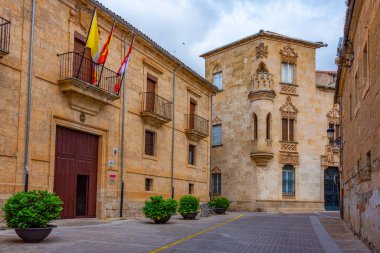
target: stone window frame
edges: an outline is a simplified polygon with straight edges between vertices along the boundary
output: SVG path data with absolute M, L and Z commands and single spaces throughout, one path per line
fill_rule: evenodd
M 223 88 L 223 72 L 222 67 L 218 64 L 216 64 L 213 69 L 212 74 L 212 81 L 213 79 L 212 83 L 216 86 L 217 86 L 220 91 L 221 91 L 225 90 Z M 219 74 L 221 75 L 221 82 L 222 84 L 220 89 L 217 85 L 214 84 L 214 79 L 215 75 L 216 75 Z
M 217 124 L 213 124 L 212 127 L 212 147 L 216 147 L 224 145 L 223 144 L 223 128 L 221 123 Z M 214 140 L 214 127 L 220 127 L 221 130 L 220 135 L 220 143 L 215 143 Z
M 163 79 L 162 77 L 164 72 L 163 69 L 150 60 L 146 59 L 142 59 L 143 67 L 143 85 L 142 90 L 143 92 L 147 92 L 147 85 L 148 79 L 155 81 L 155 93 L 156 95 L 160 94 L 159 89 L 161 85 Z
M 297 183 L 296 185 L 297 180 L 296 173 L 296 166 L 292 164 L 283 164 L 281 168 L 281 191 L 283 198 L 295 198 L 297 190 L 296 187 Z M 293 175 L 293 192 L 284 192 L 283 189 L 283 184 L 284 180 L 283 175 L 284 169 L 286 170 L 290 170 L 290 169 L 284 167 L 291 167 L 291 171 L 292 171 Z
M 145 191 L 149 192 L 153 192 L 154 191 L 153 186 L 154 188 L 154 182 L 153 178 L 145 178 Z
M 212 195 L 221 195 L 222 184 L 221 181 L 221 171 L 218 167 L 214 167 L 211 172 L 211 191 Z M 219 181 L 216 183 L 220 183 L 216 185 L 216 192 L 214 192 L 214 186 L 215 184 L 213 175 L 215 174 L 219 175 Z
M 187 149 L 187 163 L 188 167 L 196 168 L 197 162 L 197 147 L 196 143 L 192 142 L 188 142 Z M 194 163 L 190 163 L 190 146 L 194 147 L 193 154 L 192 162 Z
M 155 128 L 149 125 L 145 125 L 143 129 L 143 138 L 142 136 L 143 144 L 141 149 L 142 153 L 142 158 L 145 159 L 151 160 L 158 161 L 158 151 L 157 147 L 158 139 L 158 129 Z M 149 155 L 145 153 L 145 141 L 146 131 L 152 132 L 155 134 L 154 137 L 154 155 Z
M 190 195 L 194 195 L 195 193 L 195 184 L 193 183 L 189 183 L 188 188 L 188 194 Z
M 253 141 L 258 141 L 258 118 L 257 113 L 253 112 L 252 116 L 253 118 Z
M 297 83 L 297 62 L 298 54 L 293 47 L 289 44 L 284 47 L 284 48 L 280 50 L 281 61 L 280 68 L 280 83 L 283 84 L 292 85 L 296 85 Z M 293 81 L 292 83 L 284 82 L 282 79 L 282 64 L 292 64 L 293 66 Z
M 281 139 L 282 142 L 297 143 L 297 118 L 298 110 L 293 104 L 291 98 L 291 96 L 288 96 L 284 105 L 280 107 L 281 119 L 281 130 L 282 128 L 282 121 L 283 119 L 287 119 L 288 123 L 288 137 L 290 136 L 289 131 L 289 120 L 292 119 L 293 121 L 293 139 L 294 140 L 290 141 L 283 140 L 283 137 L 281 137 L 282 141 Z
M 271 141 L 272 139 L 272 114 L 269 112 L 266 117 L 266 141 Z

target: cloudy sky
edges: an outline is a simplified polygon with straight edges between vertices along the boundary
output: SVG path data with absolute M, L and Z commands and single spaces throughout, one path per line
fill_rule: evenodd
M 256 33 L 261 29 L 267 30 L 310 41 L 321 41 L 328 44 L 327 48 L 317 49 L 317 69 L 324 70 L 336 70 L 335 62 L 337 43 L 343 32 L 345 5 L 345 0 L 220 0 L 99 0 L 107 7 L 121 16 L 151 38 L 168 51 L 203 76 L 204 72 L 204 60 L 199 55 L 210 50 L 249 35 Z

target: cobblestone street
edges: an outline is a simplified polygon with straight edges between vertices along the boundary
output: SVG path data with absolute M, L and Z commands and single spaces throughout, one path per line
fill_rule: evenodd
M 115 221 L 107 224 L 80 226 L 57 227 L 43 243 L 33 244 L 25 244 L 15 234 L 13 230 L 0 231 L 0 253 L 43 252 L 67 252 L 71 253 L 84 252 L 126 252 L 130 253 L 145 252 L 256 252 L 262 253 L 267 252 L 291 253 L 296 252 L 304 253 L 313 252 L 370 252 L 360 240 L 353 236 L 351 232 L 339 218 L 337 213 L 333 212 L 291 214 L 279 213 L 238 213 L 230 212 L 225 215 L 216 215 L 194 221 L 183 220 L 180 216 L 173 217 L 167 225 L 156 225 L 146 219 L 135 219 Z

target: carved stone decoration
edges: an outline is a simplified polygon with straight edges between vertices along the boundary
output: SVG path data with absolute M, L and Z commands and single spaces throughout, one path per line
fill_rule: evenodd
M 293 104 L 289 95 L 286 100 L 287 100 L 285 104 L 280 108 L 282 118 L 295 119 L 296 119 L 298 111 L 296 107 Z
M 329 111 L 327 115 L 329 124 L 333 124 L 335 125 L 340 124 L 340 113 L 339 104 L 334 104 L 333 108 Z
M 215 64 L 213 69 L 212 73 L 217 73 L 222 71 L 222 69 L 220 65 L 219 64 Z
M 212 125 L 218 125 L 222 123 L 221 119 L 219 117 L 215 116 L 212 122 Z
M 83 30 L 84 31 L 88 31 L 90 26 L 92 15 L 92 10 L 86 6 L 82 4 L 77 4 L 76 7 L 78 15 L 78 21 L 80 26 Z
M 290 153 L 280 153 L 279 156 L 279 163 L 283 164 L 298 165 L 299 163 L 299 156 L 298 154 Z
M 282 59 L 282 62 L 296 65 L 297 61 L 298 53 L 295 52 L 293 48 L 289 45 L 287 45 L 287 46 L 280 50 L 280 54 Z
M 281 83 L 280 86 L 280 93 L 290 95 L 297 95 L 295 96 L 299 95 L 297 93 L 297 86 L 295 85 L 285 84 Z
M 260 43 L 259 46 L 256 47 L 256 58 L 258 59 L 263 58 L 267 58 L 268 54 L 268 46 L 264 46 L 264 43 Z
M 279 143 L 281 144 L 280 152 L 292 152 L 296 153 L 297 151 L 297 143 L 291 142 L 283 142 Z
M 276 94 L 274 90 L 273 89 L 273 75 L 269 73 L 269 72 L 264 62 L 260 62 L 255 74 L 252 77 L 252 90 L 249 95 L 249 99 L 253 101 L 256 100 L 264 99 L 273 100 Z
M 339 147 L 335 146 L 328 145 L 326 148 L 325 155 L 321 156 L 321 166 L 324 167 L 340 167 L 340 151 Z
M 250 157 L 255 161 L 257 166 L 267 166 L 268 162 L 273 158 L 274 154 L 272 148 L 271 142 L 267 142 L 266 144 L 260 143 L 256 140 L 255 140 L 250 143 L 252 143 Z
M 211 173 L 221 173 L 221 171 L 218 167 L 214 167 L 211 171 Z

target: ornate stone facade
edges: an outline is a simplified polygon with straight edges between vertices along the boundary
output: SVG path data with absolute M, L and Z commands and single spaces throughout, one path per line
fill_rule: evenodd
M 259 33 L 202 55 L 206 61 L 206 79 L 213 80 L 214 66 L 220 66 L 219 71 L 223 72 L 223 91 L 214 97 L 213 111 L 214 117 L 219 119 L 217 124 L 222 124 L 222 144 L 212 148 L 212 167 L 220 170 L 222 183 L 221 194 L 227 196 L 232 202 L 231 207 L 236 210 L 263 210 L 270 211 L 287 210 L 322 210 L 324 206 L 324 187 L 323 183 L 324 169 L 321 165 L 321 156 L 325 154 L 325 147 L 328 142 L 326 130 L 328 125 L 327 113 L 332 109 L 333 93 L 328 90 L 321 90 L 316 87 L 315 49 L 323 45 L 291 38 L 267 31 L 260 31 Z M 283 193 L 283 185 L 282 172 L 286 164 L 294 169 L 295 176 L 294 181 L 295 189 L 294 193 Z M 289 84 L 281 81 L 282 63 L 297 64 L 294 70 L 294 82 Z M 283 141 L 283 118 L 295 125 L 287 126 L 287 131 L 293 130 L 294 137 L 292 141 Z M 264 49 L 267 53 L 266 57 L 262 56 Z

